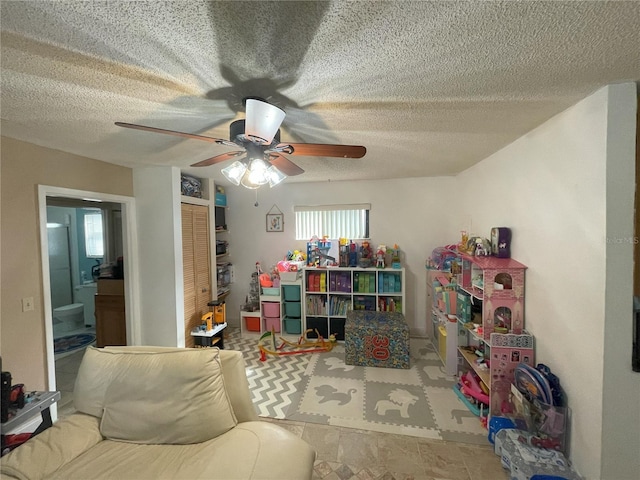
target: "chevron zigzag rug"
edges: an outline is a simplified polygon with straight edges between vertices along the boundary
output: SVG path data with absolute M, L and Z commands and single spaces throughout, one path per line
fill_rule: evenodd
M 341 341 L 332 351 L 297 355 L 269 356 L 261 362 L 257 335 L 241 336 L 239 329 L 228 328 L 228 334 L 225 340 L 225 348 L 242 351 L 245 361 L 250 390 L 259 416 L 398 434 L 466 443 L 488 445 L 487 431 L 453 392 L 455 378 L 447 376 L 437 355 L 427 339 L 410 339 L 410 369 L 381 368 L 346 365 L 344 361 L 344 346 Z

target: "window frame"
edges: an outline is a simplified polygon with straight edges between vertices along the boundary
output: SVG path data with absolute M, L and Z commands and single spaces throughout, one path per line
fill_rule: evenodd
M 104 231 L 104 212 L 100 209 L 85 209 L 83 220 L 83 230 L 85 244 L 84 246 L 86 258 L 99 259 L 104 258 L 105 254 Z M 98 254 L 91 250 L 96 240 L 90 237 L 97 234 L 92 228 L 88 228 L 87 218 L 99 216 L 101 229 L 100 233 L 101 239 L 102 254 Z M 98 224 L 94 220 L 91 225 Z
M 329 205 L 296 205 L 293 207 L 295 224 L 295 236 L 296 240 L 308 241 L 314 235 L 321 237 L 326 235 L 329 238 L 347 238 L 351 240 L 368 240 L 370 237 L 370 218 L 371 204 L 331 204 Z M 303 214 L 303 212 L 311 212 L 319 214 L 330 212 L 344 212 L 347 211 L 363 211 L 364 217 L 361 224 L 357 227 L 365 235 L 361 236 L 356 235 L 354 236 L 348 234 L 351 232 L 342 232 L 338 233 L 330 231 L 326 231 L 329 229 L 324 224 L 319 226 L 322 231 L 313 233 L 309 231 L 306 232 L 302 231 L 304 227 L 299 226 L 299 214 Z M 334 223 L 338 219 L 333 219 Z M 310 235 L 306 236 L 304 235 L 312 233 Z

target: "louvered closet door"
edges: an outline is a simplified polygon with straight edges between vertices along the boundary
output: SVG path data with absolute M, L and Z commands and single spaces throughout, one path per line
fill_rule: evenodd
M 209 310 L 207 303 L 211 300 L 210 242 L 209 231 L 209 216 L 208 207 L 195 205 L 182 204 L 183 269 L 184 287 L 185 346 L 193 348 L 194 342 L 190 332 L 193 328 L 201 324 L 201 316 Z

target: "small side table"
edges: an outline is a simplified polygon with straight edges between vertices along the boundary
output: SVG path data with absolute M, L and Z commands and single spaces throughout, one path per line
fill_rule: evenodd
M 211 330 L 204 331 L 200 330 L 191 330 L 190 335 L 194 337 L 195 347 L 209 347 L 216 346 L 221 349 L 224 349 L 224 335 L 223 331 L 227 326 L 226 322 L 214 326 Z
M 0 431 L 2 438 L 2 447 L 4 451 L 5 440 L 4 437 L 7 432 L 11 431 L 24 424 L 36 415 L 40 414 L 42 418 L 42 422 L 32 434 L 32 437 L 52 426 L 50 407 L 61 399 L 61 395 L 59 391 L 38 391 L 27 393 L 29 401 L 25 403 L 24 407 L 19 409 L 14 409 L 10 408 L 10 417 L 8 421 L 0 424 Z

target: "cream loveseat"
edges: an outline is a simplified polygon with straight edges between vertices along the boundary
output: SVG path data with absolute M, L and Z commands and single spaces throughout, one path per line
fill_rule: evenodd
M 82 480 L 97 479 L 137 480 L 150 479 L 258 479 L 299 480 L 312 478 L 315 452 L 308 444 L 288 431 L 274 424 L 259 420 L 251 400 L 242 353 L 214 348 L 188 349 L 153 347 L 111 347 L 100 349 L 90 347 L 86 351 L 77 376 L 74 393 L 76 413 L 57 422 L 1 459 L 1 478 Z

